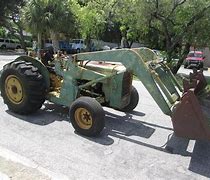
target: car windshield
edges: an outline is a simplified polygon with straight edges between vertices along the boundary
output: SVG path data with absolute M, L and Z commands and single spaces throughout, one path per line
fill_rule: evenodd
M 202 53 L 189 53 L 188 57 L 195 57 L 202 58 L 203 57 Z
M 80 42 L 80 40 L 73 40 L 72 43 L 79 44 Z

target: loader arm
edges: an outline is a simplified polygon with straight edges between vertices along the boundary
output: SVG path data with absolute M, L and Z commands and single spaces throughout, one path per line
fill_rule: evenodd
M 127 70 L 133 73 L 144 85 L 158 105 L 163 112 L 168 115 L 172 114 L 171 108 L 172 108 L 176 101 L 180 99 L 180 94 L 179 90 L 182 91 L 181 87 L 173 76 L 171 72 L 168 67 L 164 64 L 158 61 L 157 56 L 153 52 L 153 51 L 147 48 L 141 48 L 137 49 L 126 49 L 106 51 L 95 52 L 89 53 L 84 53 L 73 55 L 74 61 L 97 61 L 116 62 L 120 62 L 125 66 Z

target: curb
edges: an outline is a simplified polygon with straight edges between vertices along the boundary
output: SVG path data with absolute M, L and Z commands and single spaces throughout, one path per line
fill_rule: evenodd
M 20 49 L 16 50 L 0 50 L 0 55 L 23 55 L 27 53 L 23 50 L 21 49 Z
M 0 156 L 6 159 L 7 160 L 11 161 L 15 163 L 18 163 L 23 165 L 30 169 L 35 169 L 37 170 L 44 175 L 48 176 L 51 180 L 69 180 L 69 178 L 65 175 L 53 172 L 47 169 L 42 167 L 38 164 L 37 164 L 33 161 L 27 158 L 16 153 L 1 147 L 0 148 Z M 3 175 L 0 171 L 0 180 L 7 180 L 8 175 L 7 177 L 4 173 Z
M 0 52 L 0 55 L 8 56 L 15 55 L 25 55 L 25 53 L 19 53 L 15 52 L 17 53 L 4 52 Z

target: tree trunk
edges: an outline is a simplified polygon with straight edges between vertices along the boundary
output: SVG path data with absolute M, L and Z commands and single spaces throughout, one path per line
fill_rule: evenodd
M 40 51 L 42 47 L 42 35 L 39 31 L 37 37 L 38 35 L 37 39 L 38 37 L 37 49 L 38 47 L 37 52 L 37 56 L 40 60 L 41 56 Z
M 59 49 L 59 43 L 58 38 L 58 34 L 52 31 L 50 34 L 51 34 L 52 44 L 54 53 L 56 53 Z
M 128 48 L 131 48 L 133 44 L 133 41 L 128 42 L 129 45 Z
M 129 43 L 126 37 L 122 37 L 121 42 L 121 48 L 130 48 L 129 45 Z
M 21 30 L 19 31 L 20 39 L 19 37 L 21 45 L 24 50 L 27 51 L 25 40 L 23 33 L 23 31 Z
M 90 52 L 91 50 L 91 37 L 88 35 L 86 38 L 85 42 L 87 47 L 87 51 Z
M 38 40 L 37 43 L 38 41 L 37 45 L 37 48 L 40 49 L 42 48 L 42 34 L 39 32 L 37 36 Z
M 176 74 L 183 63 L 185 59 L 186 58 L 188 53 L 189 53 L 191 45 L 190 43 L 186 43 L 184 48 L 181 54 L 181 56 L 177 64 L 176 63 L 176 67 L 175 65 L 171 70 L 173 74 Z

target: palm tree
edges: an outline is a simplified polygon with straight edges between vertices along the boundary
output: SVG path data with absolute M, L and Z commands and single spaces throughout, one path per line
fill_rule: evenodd
M 73 14 L 71 10 L 71 7 L 68 0 L 62 0 L 64 1 L 56 0 L 30 0 L 23 12 L 23 14 L 25 21 L 26 25 L 28 28 L 33 34 L 37 34 L 38 40 L 38 49 L 42 48 L 41 39 L 42 41 L 42 36 L 45 32 L 46 33 L 52 38 L 54 50 L 57 51 L 58 47 L 58 42 L 57 38 L 59 33 L 66 33 L 73 32 L 73 31 L 75 24 L 75 19 Z
M 41 0 L 31 0 L 25 7 L 25 8 L 23 11 L 24 23 L 25 21 L 26 26 L 32 33 L 37 35 L 38 41 L 38 48 L 41 49 L 42 45 L 42 35 L 46 30 L 46 21 L 43 15 L 45 10 L 44 5 L 45 7 L 45 1 Z
M 48 0 L 47 12 L 44 17 L 48 17 L 48 26 L 50 33 L 54 49 L 54 51 L 57 51 L 59 47 L 58 41 L 58 37 L 60 33 L 67 33 L 74 34 L 75 26 L 75 18 L 72 12 L 70 4 L 67 0 L 63 0 L 61 4 L 61 1 L 59 0 Z

